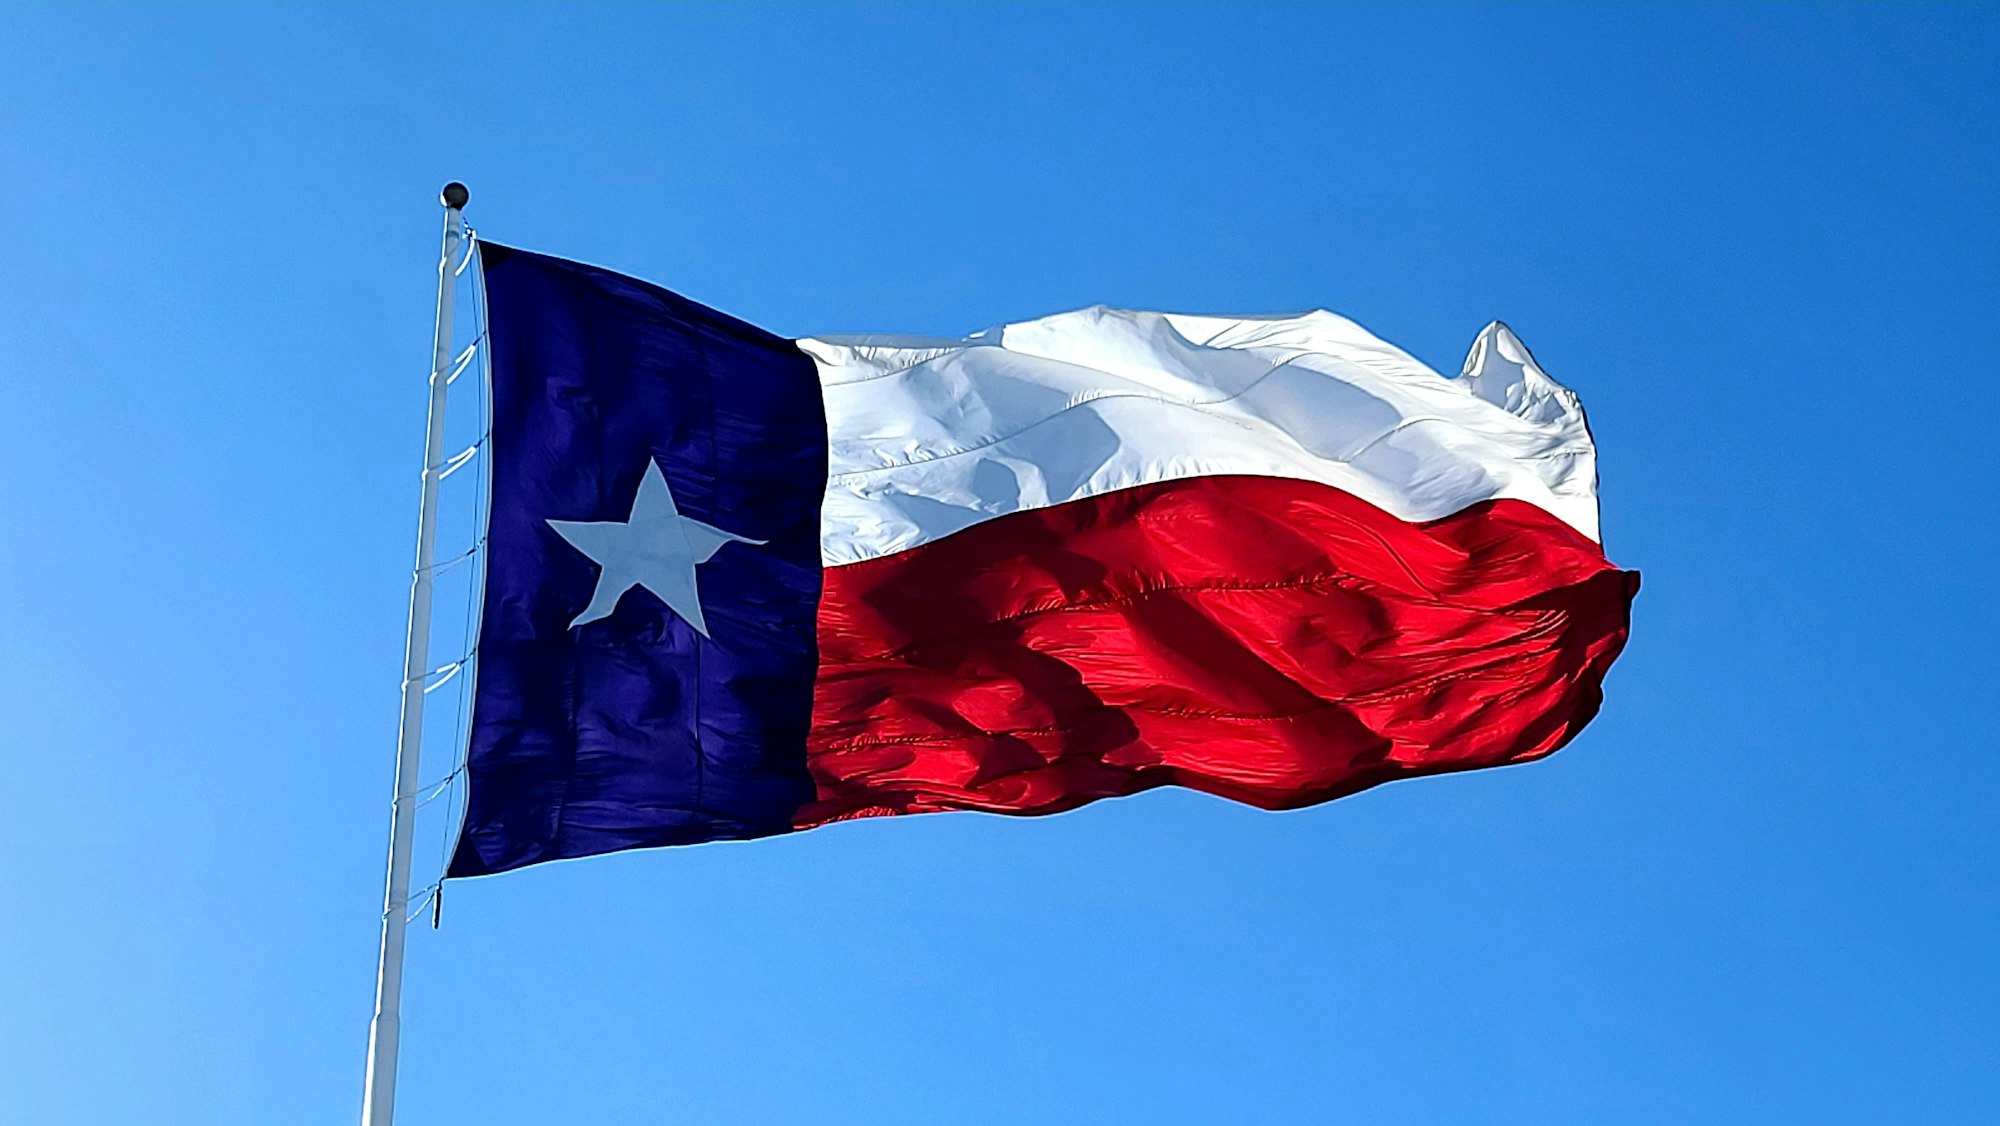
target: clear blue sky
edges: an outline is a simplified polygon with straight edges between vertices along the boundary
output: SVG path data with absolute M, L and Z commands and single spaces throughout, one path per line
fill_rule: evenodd
M 884 329 L 949 335 L 1093 302 L 1192 311 L 1341 310 L 1449 372 L 1487 319 L 1506 318 L 1593 412 L 1610 554 L 1645 573 L 1633 638 L 1596 725 L 1543 764 L 1414 782 L 1282 816 L 1168 791 L 1038 821 L 950 815 L 857 823 L 769 842 L 626 854 L 466 883 L 413 942 L 401 1120 L 412 1124 L 882 1122 L 2000 1122 L 2000 741 L 1995 722 L 1994 347 L 2000 328 L 2000 7 L 1147 8 L 338 7 L 0 8 L 0 1123 L 350 1124 L 360 1101 L 415 498 L 441 181 L 465 179 L 484 235 L 642 274 L 783 333 Z

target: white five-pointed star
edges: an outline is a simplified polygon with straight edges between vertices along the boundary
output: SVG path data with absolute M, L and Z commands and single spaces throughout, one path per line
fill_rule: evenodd
M 709 561 L 727 542 L 765 543 L 721 530 L 679 513 L 659 463 L 650 460 L 626 521 L 571 521 L 548 519 L 550 526 L 574 547 L 600 565 L 601 571 L 591 602 L 571 624 L 571 628 L 611 615 L 624 593 L 637 585 L 650 590 L 704 637 L 708 636 L 697 586 L 696 565 Z

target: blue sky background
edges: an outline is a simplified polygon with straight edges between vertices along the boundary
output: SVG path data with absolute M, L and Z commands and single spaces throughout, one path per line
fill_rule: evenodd
M 402 1122 L 1972 1122 L 2000 1120 L 2000 739 L 1995 735 L 1994 349 L 2000 314 L 2000 7 L 1878 7 L 337 7 L 0 8 L 0 1113 L 21 1125 L 351 1123 L 359 1106 L 420 448 L 440 182 L 465 179 L 485 235 L 638 273 L 784 333 L 883 329 L 948 335 L 1094 302 L 1193 311 L 1341 310 L 1450 373 L 1487 319 L 1506 318 L 1593 413 L 1610 554 L 1645 573 L 1634 638 L 1595 726 L 1543 764 L 1408 783 L 1288 815 L 1167 791 L 1037 821 L 958 815 L 864 822 L 768 842 L 627 854 L 465 883 L 411 947 Z

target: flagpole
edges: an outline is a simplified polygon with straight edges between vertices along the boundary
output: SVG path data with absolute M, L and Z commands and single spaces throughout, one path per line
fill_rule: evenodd
M 414 833 L 433 588 L 433 566 L 438 502 L 455 293 L 453 259 L 464 239 L 463 209 L 470 195 L 464 185 L 453 181 L 442 189 L 440 200 L 445 209 L 428 399 L 428 420 L 421 488 L 417 550 L 411 590 L 392 810 L 392 821 L 374 1012 L 371 1024 L 361 1126 L 392 1126 L 400 1033 L 400 1005 Z

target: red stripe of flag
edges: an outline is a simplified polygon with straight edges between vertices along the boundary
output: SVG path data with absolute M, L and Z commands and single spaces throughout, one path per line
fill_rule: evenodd
M 1482 503 L 1443 519 L 1411 524 L 1325 484 L 1231 475 L 1167 482 L 1000 517 L 907 552 L 827 570 L 819 620 L 820 667 L 808 756 L 819 798 L 796 815 L 800 828 L 851 817 L 954 809 L 1039 814 L 1176 783 L 1270 809 L 1310 805 L 1394 779 L 1530 760 L 1560 748 L 1596 714 L 1603 677 L 1625 641 L 1638 575 L 1611 566 L 1598 544 L 1534 505 L 1508 499 Z

